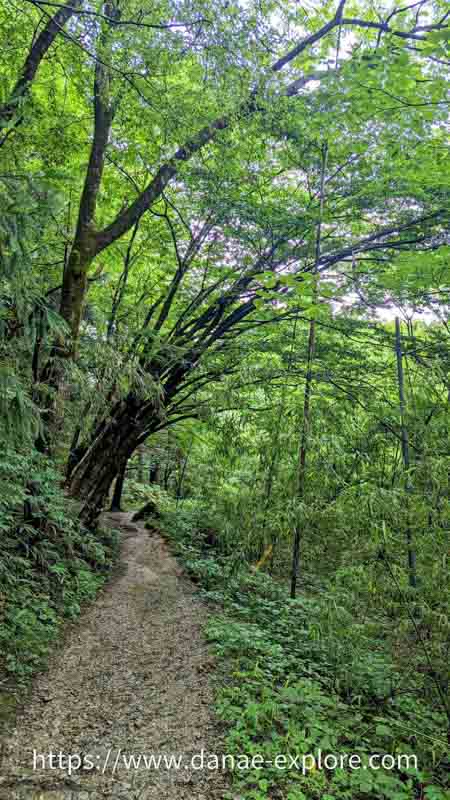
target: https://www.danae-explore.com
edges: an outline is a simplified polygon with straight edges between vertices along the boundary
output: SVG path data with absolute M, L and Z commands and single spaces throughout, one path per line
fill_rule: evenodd
M 158 753 L 145 753 L 131 754 L 119 749 L 108 748 L 101 754 L 86 754 L 57 751 L 39 752 L 33 749 L 33 769 L 63 770 L 69 775 L 83 771 L 88 772 L 97 771 L 103 774 L 110 773 L 114 774 L 119 770 L 131 771 L 138 770 L 157 771 L 161 770 L 226 771 L 239 771 L 264 769 L 270 767 L 281 771 L 296 770 L 305 775 L 316 770 L 388 770 L 417 768 L 417 757 L 413 754 L 401 754 L 375 753 L 363 759 L 360 755 L 353 753 L 324 753 L 320 750 L 313 754 L 278 754 L 272 759 L 267 759 L 261 754 L 244 755 L 216 754 L 203 750 L 188 756 L 182 754 Z

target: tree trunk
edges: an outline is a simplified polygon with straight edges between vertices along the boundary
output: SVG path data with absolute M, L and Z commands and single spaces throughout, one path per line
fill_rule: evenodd
M 299 447 L 297 481 L 297 488 L 296 495 L 298 500 L 303 501 L 305 486 L 307 452 L 309 441 L 310 413 L 311 394 L 313 381 L 312 368 L 315 354 L 316 338 L 316 327 L 315 320 L 311 318 L 309 332 L 307 358 L 307 370 L 304 394 L 302 425 Z M 316 235 L 315 258 L 314 274 L 317 276 L 318 263 L 320 258 L 321 248 L 321 231 L 325 198 L 324 186 L 328 155 L 328 146 L 325 142 L 322 148 L 322 157 L 320 183 L 320 193 L 319 216 Z M 295 600 L 300 563 L 301 529 L 299 514 L 297 511 L 294 532 L 290 597 Z M 317 296 L 317 282 L 315 292 Z
M 113 495 L 110 508 L 110 512 L 118 512 L 122 511 L 121 503 L 127 464 L 126 465 L 126 461 L 121 468 L 117 476 L 115 483 Z
M 149 470 L 149 482 L 150 484 L 159 483 L 159 463 L 155 463 L 157 464 L 152 464 Z
M 144 445 L 140 445 L 138 449 L 138 482 L 143 483 L 145 482 L 145 478 L 144 449 Z
M 403 361 L 403 357 L 401 339 L 400 320 L 397 316 L 395 319 L 395 344 L 397 367 L 398 388 L 401 426 L 402 457 L 406 480 L 406 490 L 409 496 L 412 488 L 409 471 L 410 467 L 409 444 L 409 437 L 405 419 L 406 405 L 404 386 Z M 407 517 L 406 534 L 408 562 L 409 585 L 414 588 L 417 586 L 416 563 L 416 552 L 413 545 L 413 540 L 410 517 L 409 504 L 409 498 L 408 496 L 406 509 Z
M 63 278 L 61 300 L 59 312 L 67 324 L 70 332 L 70 345 L 64 344 L 61 347 L 62 354 L 66 357 L 71 358 L 75 357 L 80 327 L 88 283 L 88 269 L 94 258 L 88 243 L 88 233 L 83 233 L 87 241 L 74 243 Z
M 309 437 L 310 407 L 312 384 L 312 367 L 315 349 L 315 321 L 311 319 L 309 332 L 308 349 L 307 371 L 304 395 L 302 428 L 299 451 L 299 460 L 297 478 L 297 488 L 296 495 L 298 500 L 302 500 L 304 495 L 304 490 L 308 441 Z M 295 600 L 297 583 L 299 571 L 300 558 L 301 528 L 299 516 L 299 512 L 297 512 L 294 533 L 292 563 L 291 586 L 290 597 Z
M 121 465 L 127 462 L 140 442 L 140 438 L 146 429 L 151 433 L 152 423 L 157 427 L 160 423 L 160 417 L 154 411 L 153 413 L 131 394 L 128 398 L 119 402 L 113 410 L 108 421 L 100 424 L 95 432 L 90 445 L 72 472 L 68 485 L 69 494 L 82 503 L 79 514 L 81 522 L 87 526 L 94 525 L 99 514 L 106 504 L 111 486 L 119 471 Z

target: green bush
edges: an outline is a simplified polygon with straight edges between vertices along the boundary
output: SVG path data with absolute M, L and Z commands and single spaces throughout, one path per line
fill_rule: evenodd
M 0 555 L 0 668 L 20 683 L 26 682 L 34 672 L 44 666 L 49 650 L 65 618 L 72 619 L 79 614 L 83 603 L 92 599 L 105 581 L 116 552 L 117 538 L 113 533 L 104 531 L 91 532 L 83 529 L 77 524 L 77 507 L 67 499 L 60 486 L 60 476 L 43 456 L 30 456 L 11 447 L 0 465 L 1 490 L 0 495 L 0 530 L 2 534 L 2 549 Z M 29 507 L 30 519 L 24 515 L 24 504 L 27 500 Z M 28 490 L 33 485 L 32 496 Z
M 261 754 L 266 764 L 263 768 L 233 772 L 233 794 L 249 800 L 392 800 L 423 799 L 448 800 L 446 777 L 449 765 L 445 715 L 428 701 L 430 688 L 426 674 L 415 676 L 414 686 L 405 686 L 405 677 L 368 624 L 361 625 L 334 584 L 316 595 L 288 600 L 285 584 L 242 564 L 235 570 L 232 557 L 202 546 L 203 537 L 195 526 L 204 522 L 204 505 L 191 501 L 165 515 L 166 530 L 189 571 L 201 585 L 204 596 L 220 608 L 208 625 L 207 636 L 227 675 L 218 697 L 218 713 L 228 726 L 223 750 L 236 756 Z M 418 769 L 396 767 L 393 771 L 362 769 L 310 770 L 303 774 L 297 769 L 280 770 L 267 764 L 279 754 L 316 754 L 321 753 L 356 754 L 367 767 L 367 758 L 374 753 L 417 755 Z M 348 573 L 343 581 L 348 592 L 348 580 L 359 582 Z
M 166 493 L 158 484 L 144 484 L 131 478 L 127 478 L 124 485 L 123 500 L 123 508 L 137 510 L 146 503 L 151 500 L 155 501 L 156 505 L 164 505 Z

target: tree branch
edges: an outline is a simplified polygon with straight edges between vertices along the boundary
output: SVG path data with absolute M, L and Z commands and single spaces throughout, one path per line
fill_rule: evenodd
M 12 91 L 9 101 L 0 108 L 0 130 L 10 124 L 14 127 L 20 124 L 22 117 L 20 113 L 20 100 L 27 95 L 41 62 L 58 34 L 75 12 L 81 7 L 83 0 L 72 0 L 71 4 L 61 5 L 56 13 L 48 21 L 32 46 L 22 68 L 21 73 Z M 15 121 L 13 115 L 19 112 Z

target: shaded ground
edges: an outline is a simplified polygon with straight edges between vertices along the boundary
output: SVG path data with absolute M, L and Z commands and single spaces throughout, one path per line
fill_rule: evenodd
M 208 680 L 208 652 L 201 630 L 207 614 L 161 537 L 131 523 L 131 514 L 108 514 L 107 522 L 123 530 L 122 573 L 114 579 L 79 621 L 65 645 L 55 655 L 47 672 L 36 680 L 31 697 L 17 719 L 14 729 L 1 741 L 0 800 L 95 800 L 99 798 L 138 800 L 221 800 L 226 792 L 224 775 L 219 771 L 193 768 L 189 761 L 194 754 L 220 752 L 219 730 L 212 714 L 212 693 Z M 125 768 L 123 755 L 178 755 L 184 758 L 180 769 L 154 768 Z M 79 755 L 83 765 L 68 775 L 67 754 Z M 42 759 L 37 759 L 38 769 L 33 769 L 33 752 L 47 756 L 46 767 L 42 768 Z M 64 769 L 57 768 L 60 751 L 64 754 Z M 53 770 L 48 765 L 48 752 L 54 752 Z M 193 765 L 201 767 L 201 758 L 197 755 Z

